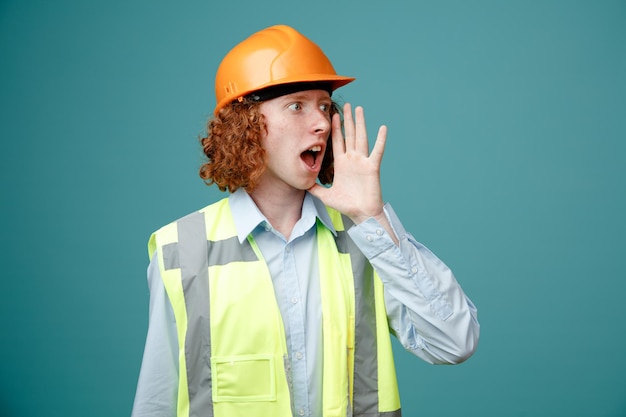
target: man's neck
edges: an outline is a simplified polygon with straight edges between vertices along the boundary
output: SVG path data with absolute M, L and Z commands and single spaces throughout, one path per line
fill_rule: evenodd
M 301 217 L 303 201 L 304 201 L 305 191 L 292 189 L 285 192 L 279 193 L 274 190 L 268 190 L 263 187 L 259 187 L 249 194 L 254 202 L 273 227 L 278 231 L 288 240 L 292 232 L 295 225 Z

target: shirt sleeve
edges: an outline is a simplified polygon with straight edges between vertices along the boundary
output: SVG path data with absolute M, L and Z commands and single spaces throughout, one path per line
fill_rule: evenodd
M 392 332 L 406 349 L 427 362 L 435 364 L 454 364 L 462 362 L 472 355 L 478 343 L 480 327 L 477 318 L 477 309 L 461 288 L 450 269 L 429 250 L 406 231 L 390 205 L 386 203 L 384 211 L 399 241 L 398 247 L 379 222 L 372 218 L 352 227 L 348 232 L 355 243 L 370 262 L 380 277 L 384 285 L 385 304 L 390 328 Z
M 131 417 L 176 417 L 176 402 L 178 387 L 178 343 L 176 331 L 176 325 L 173 310 L 165 290 L 158 266 L 158 256 L 154 254 L 147 271 L 150 294 L 149 317 L 149 324 L 141 368 Z

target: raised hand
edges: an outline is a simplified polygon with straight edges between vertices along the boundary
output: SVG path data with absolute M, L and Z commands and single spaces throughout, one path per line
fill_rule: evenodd
M 382 194 L 380 182 L 380 169 L 386 141 L 387 129 L 384 125 L 379 128 L 378 133 L 373 149 L 370 154 L 363 108 L 359 106 L 355 107 L 354 118 L 350 104 L 346 103 L 344 107 L 344 125 L 345 137 L 342 131 L 341 120 L 339 114 L 334 115 L 332 121 L 332 141 L 334 157 L 334 180 L 332 186 L 327 188 L 317 184 L 310 188 L 309 192 L 320 199 L 327 205 L 347 215 L 357 224 L 371 217 L 384 218 Z

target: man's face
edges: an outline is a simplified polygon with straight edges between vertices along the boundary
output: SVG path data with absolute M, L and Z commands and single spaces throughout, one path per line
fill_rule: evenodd
M 329 93 L 323 90 L 307 90 L 286 95 L 261 103 L 260 110 L 264 116 L 267 130 L 262 139 L 262 145 L 267 155 L 267 168 L 263 175 L 262 181 L 269 185 L 281 188 L 288 187 L 300 190 L 305 190 L 313 186 L 320 171 L 331 127 L 331 120 L 330 111 L 332 103 Z

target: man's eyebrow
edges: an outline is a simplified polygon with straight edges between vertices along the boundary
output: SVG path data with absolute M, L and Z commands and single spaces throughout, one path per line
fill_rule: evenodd
M 320 97 L 322 98 L 311 97 L 307 94 L 304 92 L 296 92 L 288 95 L 282 96 L 285 100 L 292 100 L 296 99 L 297 100 L 308 99 L 309 97 L 313 100 L 323 101 L 324 100 L 331 100 L 331 98 L 329 97 Z
M 292 100 L 296 99 L 299 100 L 307 98 L 307 97 L 305 94 L 301 93 L 294 93 L 283 96 L 283 98 L 286 100 Z

